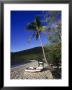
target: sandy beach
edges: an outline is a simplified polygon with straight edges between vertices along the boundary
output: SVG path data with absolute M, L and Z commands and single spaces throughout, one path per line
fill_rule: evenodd
M 38 66 L 38 62 L 34 60 L 31 61 L 31 62 L 21 65 L 14 67 L 11 68 L 10 73 L 10 78 L 13 79 L 53 79 L 52 73 L 50 71 L 47 66 L 47 64 L 44 64 L 44 70 L 40 72 L 36 72 L 34 73 L 30 72 L 26 72 L 25 69 L 28 67 L 37 67 Z

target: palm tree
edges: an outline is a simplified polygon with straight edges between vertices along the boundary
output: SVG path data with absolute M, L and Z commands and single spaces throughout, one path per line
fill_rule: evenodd
M 44 58 L 45 61 L 48 65 L 50 69 L 51 67 L 48 62 L 46 58 L 46 57 L 43 44 L 41 38 L 40 33 L 43 31 L 47 30 L 47 26 L 43 26 L 40 20 L 40 17 L 38 16 L 36 16 L 35 21 L 28 24 L 27 27 L 29 30 L 33 30 L 34 34 L 32 35 L 36 37 L 37 40 L 39 38 L 41 45 Z

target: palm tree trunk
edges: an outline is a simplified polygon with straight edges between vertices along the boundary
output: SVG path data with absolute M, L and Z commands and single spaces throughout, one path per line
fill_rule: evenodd
M 41 45 L 44 58 L 45 61 L 50 69 L 51 69 L 51 67 L 47 61 L 44 49 L 43 44 L 41 40 L 40 34 L 39 33 L 39 29 L 38 32 L 39 38 Z

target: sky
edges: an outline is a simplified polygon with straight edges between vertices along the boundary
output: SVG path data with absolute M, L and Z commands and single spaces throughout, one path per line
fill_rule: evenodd
M 11 41 L 10 39 L 11 43 L 11 52 L 15 52 L 28 49 L 36 47 L 41 46 L 39 39 L 37 40 L 34 38 L 33 37 L 30 41 L 31 36 L 32 38 L 33 31 L 27 29 L 27 24 L 34 21 L 35 20 L 35 16 L 40 15 L 44 14 L 43 13 L 42 11 L 11 11 Z M 49 43 L 48 38 L 45 34 L 44 36 L 44 33 L 41 33 L 41 39 L 43 43 L 43 45 L 45 45 Z M 58 16 L 57 19 L 60 19 L 60 16 Z

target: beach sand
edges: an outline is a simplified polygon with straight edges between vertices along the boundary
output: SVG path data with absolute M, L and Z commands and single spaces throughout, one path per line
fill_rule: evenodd
M 31 62 L 21 65 L 11 68 L 10 73 L 10 78 L 13 79 L 53 79 L 53 77 L 51 71 L 48 69 L 47 64 L 44 64 L 44 70 L 43 70 L 40 72 L 33 72 L 35 73 L 30 72 L 26 72 L 25 69 L 28 67 L 37 67 L 38 66 L 38 62 L 34 60 L 31 61 Z

